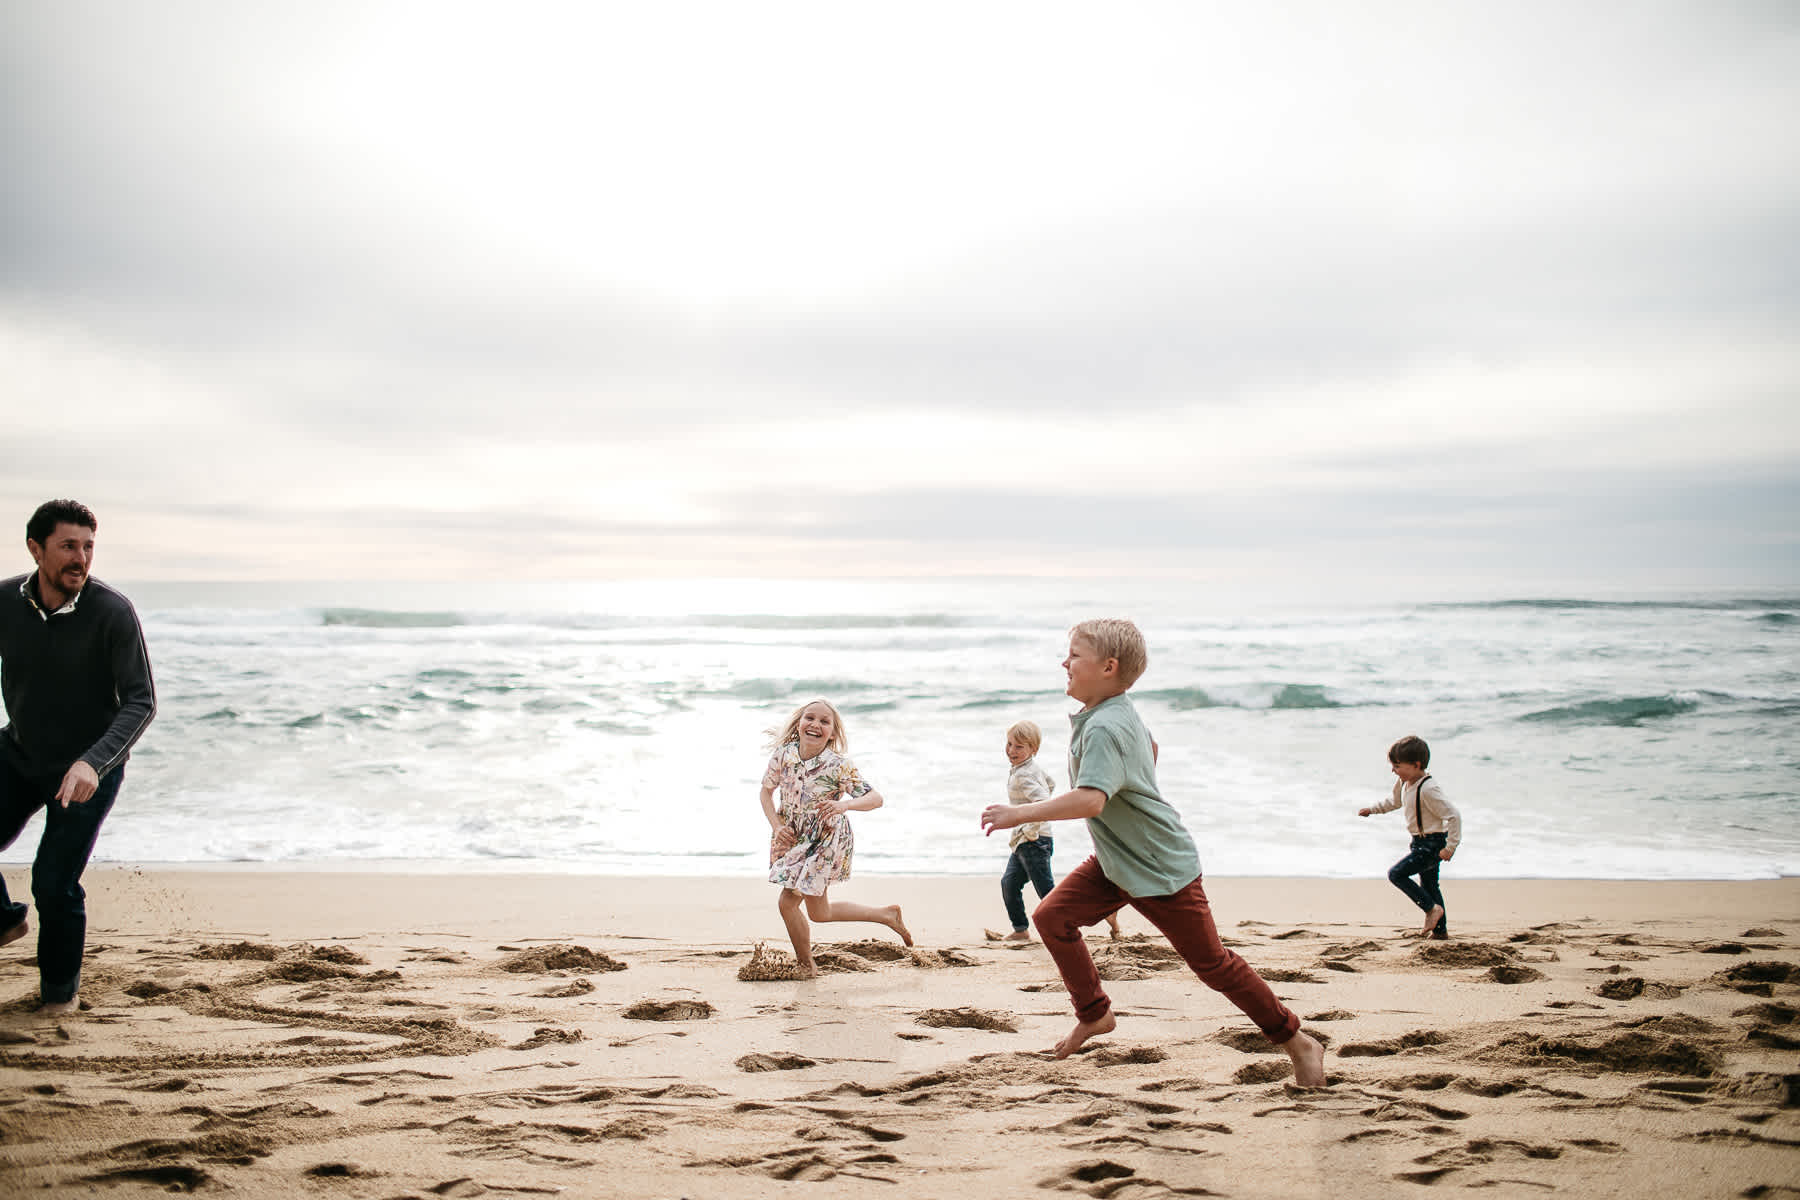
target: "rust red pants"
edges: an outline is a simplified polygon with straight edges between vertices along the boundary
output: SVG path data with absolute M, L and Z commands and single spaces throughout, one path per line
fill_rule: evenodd
M 1221 944 L 1200 877 L 1172 895 L 1132 898 L 1105 877 L 1094 856 L 1069 873 L 1037 907 L 1032 918 L 1064 981 L 1079 1021 L 1094 1022 L 1111 1008 L 1081 930 L 1130 905 L 1162 932 L 1200 980 L 1244 1012 L 1271 1041 L 1279 1045 L 1291 1039 L 1300 1029 L 1300 1019 L 1284 1005 L 1242 957 Z

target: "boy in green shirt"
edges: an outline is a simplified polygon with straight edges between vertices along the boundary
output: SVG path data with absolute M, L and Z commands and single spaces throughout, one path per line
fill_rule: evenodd
M 1032 918 L 1068 989 L 1078 1024 L 1053 1050 L 1057 1059 L 1069 1056 L 1091 1038 L 1112 1031 L 1117 1024 L 1081 930 L 1129 904 L 1163 932 L 1202 982 L 1222 993 L 1292 1058 L 1297 1083 L 1309 1087 L 1325 1086 L 1322 1044 L 1300 1030 L 1300 1021 L 1241 957 L 1221 944 L 1201 883 L 1198 851 L 1176 812 L 1158 793 L 1155 776 L 1156 747 L 1126 694 L 1148 666 L 1143 633 L 1129 620 L 1101 619 L 1082 622 L 1071 631 L 1069 654 L 1063 665 L 1068 677 L 1067 694 L 1084 706 L 1071 717 L 1070 765 L 1071 791 L 1035 804 L 989 806 L 981 816 L 985 832 L 1031 822 L 1085 817 L 1097 853 L 1071 872 L 1036 908 Z

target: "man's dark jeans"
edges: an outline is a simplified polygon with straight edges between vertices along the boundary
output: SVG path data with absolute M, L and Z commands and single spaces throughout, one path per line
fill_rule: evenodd
M 1054 889 L 1055 881 L 1050 865 L 1053 848 L 1053 837 L 1041 833 L 1037 839 L 1023 841 L 1013 850 L 1001 880 L 1002 897 L 1014 932 L 1022 932 L 1030 927 L 1022 899 L 1024 884 L 1029 879 L 1041 900 Z
M 11 846 L 37 809 L 45 809 L 45 827 L 32 868 L 32 890 L 39 922 L 38 955 L 42 1003 L 64 1003 L 74 998 L 79 988 L 86 929 L 85 892 L 80 882 L 103 822 L 117 796 L 125 770 L 120 766 L 101 779 L 95 794 L 84 803 L 64 808 L 54 799 L 62 778 L 29 779 L 0 757 L 0 851 Z M 27 918 L 26 905 L 12 901 L 0 877 L 0 931 L 11 929 Z
M 1446 908 L 1435 929 L 1434 936 L 1447 937 L 1447 911 L 1439 885 L 1439 871 L 1442 864 L 1439 853 L 1447 845 L 1447 834 L 1441 832 L 1412 838 L 1409 854 L 1393 866 L 1388 873 L 1389 880 L 1427 914 L 1434 906 Z M 1410 877 L 1418 875 L 1418 884 L 1414 883 Z

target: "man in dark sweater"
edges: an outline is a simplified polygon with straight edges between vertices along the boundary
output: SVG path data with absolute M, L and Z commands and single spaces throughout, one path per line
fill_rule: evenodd
M 40 1012 L 59 1015 L 76 1011 L 86 927 L 85 894 L 80 881 L 104 819 L 117 797 L 129 751 L 155 715 L 153 678 L 136 612 L 124 596 L 89 576 L 97 530 L 95 514 L 76 501 L 52 500 L 39 507 L 26 526 L 26 544 L 37 570 L 0 582 L 0 689 L 10 723 L 0 731 L 0 850 L 11 846 L 35 811 L 45 809 L 45 827 L 32 868 L 32 890 L 39 918 Z M 0 878 L 0 946 L 17 941 L 29 932 L 26 905 L 12 901 Z

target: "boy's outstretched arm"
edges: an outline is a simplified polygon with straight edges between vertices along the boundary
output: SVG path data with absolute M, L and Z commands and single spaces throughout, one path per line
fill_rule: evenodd
M 1044 801 L 1019 805 L 1004 804 L 989 806 L 981 814 L 981 823 L 985 834 L 1027 823 L 1091 817 L 1098 816 L 1104 809 L 1107 799 L 1106 793 L 1094 788 L 1078 787 Z

